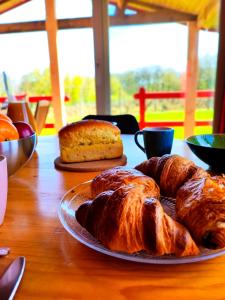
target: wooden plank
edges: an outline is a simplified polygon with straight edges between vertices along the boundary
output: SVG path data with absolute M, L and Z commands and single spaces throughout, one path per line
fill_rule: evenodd
M 215 94 L 214 111 L 213 132 L 216 133 L 220 132 L 221 123 L 222 115 L 221 110 L 222 112 L 224 98 L 225 96 L 225 86 L 224 81 L 225 83 L 225 1 L 221 1 L 220 11 L 220 15 L 219 36 L 218 55 L 217 64 L 216 83 Z
M 55 13 L 55 0 L 45 0 L 46 10 L 46 28 L 48 36 L 49 55 L 50 59 L 50 73 L 51 77 L 52 95 L 52 101 L 54 112 L 56 128 L 58 130 L 65 124 L 64 107 L 62 91 L 64 90 L 62 85 L 62 81 L 60 80 L 59 67 L 58 59 L 57 40 L 57 25 Z
M 4 1 L 0 1 L 0 14 L 1 14 L 12 9 L 25 3 L 31 0 L 6 0 Z
M 95 65 L 95 74 L 96 96 L 96 102 L 97 114 L 110 114 L 111 109 L 110 108 L 110 85 L 109 62 L 109 51 L 108 28 L 109 24 L 108 15 L 108 1 L 106 0 L 98 1 L 100 0 L 93 0 L 93 21 L 94 43 Z
M 164 11 L 159 12 L 145 13 L 140 13 L 136 15 L 122 15 L 120 14 L 116 16 L 109 17 L 110 22 L 110 26 L 136 25 L 143 24 L 157 23 L 172 22 L 185 22 L 189 21 L 196 20 L 195 16 L 174 15 L 171 13 L 169 14 Z M 16 23 L 12 23 L 0 24 L 0 33 L 3 34 L 23 32 L 41 31 L 45 31 L 45 21 L 41 21 L 21 22 Z M 93 25 L 93 21 L 91 17 L 81 18 L 61 19 L 57 21 L 58 29 L 64 29 L 85 28 L 91 28 Z
M 186 83 L 186 88 L 185 109 L 184 132 L 185 137 L 192 136 L 194 132 L 195 120 L 195 110 L 196 104 L 197 88 L 198 66 L 198 31 L 197 22 L 188 22 L 188 56 L 187 60 Z
M 145 1 L 139 0 L 129 0 L 129 3 L 131 10 L 133 6 L 134 10 L 135 8 L 140 11 L 149 11 L 151 12 L 153 10 L 160 13 L 160 12 L 164 11 L 165 13 L 166 14 L 184 18 L 188 18 L 192 19 L 193 18 L 197 19 L 197 15 L 180 11 L 175 9 L 169 8 L 165 5 L 161 4 L 150 3 Z
M 38 21 L 34 21 L 24 22 L 12 23 L 0 24 L 0 32 L 1 34 L 6 33 L 29 32 L 36 31 L 44 31 L 46 28 L 46 22 L 42 20 Z M 57 25 L 58 29 L 63 29 L 84 28 L 88 28 L 92 27 L 92 18 L 87 18 L 67 19 L 63 19 L 57 20 Z
M 184 22 L 196 20 L 196 16 L 184 16 L 179 14 L 175 14 L 166 10 L 162 10 L 160 11 L 146 12 L 140 13 L 133 15 L 124 15 L 122 16 L 120 15 L 113 17 L 110 18 L 110 26 L 132 25 L 147 24 L 152 23 L 156 24 L 157 23 L 161 23 L 180 22 Z
M 124 10 L 127 4 L 128 0 L 117 0 L 117 6 L 120 10 Z

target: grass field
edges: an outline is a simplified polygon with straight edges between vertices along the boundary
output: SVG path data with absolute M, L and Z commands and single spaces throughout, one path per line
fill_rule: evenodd
M 184 111 L 176 111 L 154 112 L 146 112 L 145 120 L 149 122 L 154 121 L 184 121 Z M 69 106 L 67 106 L 67 122 L 70 123 L 79 120 L 84 116 L 91 113 L 96 113 L 93 111 L 88 110 L 88 112 L 76 110 Z M 209 110 L 196 110 L 195 117 L 196 121 L 213 120 L 213 109 Z M 212 133 L 212 126 L 200 126 L 195 128 L 195 134 L 206 133 Z M 175 131 L 175 138 L 180 139 L 184 138 L 184 127 L 174 127 Z M 41 135 L 52 135 L 56 134 L 56 129 L 46 129 L 46 128 L 42 130 Z M 51 110 L 48 117 L 47 122 L 50 123 L 54 123 L 54 119 L 52 110 Z M 136 110 L 133 113 L 139 121 L 138 110 Z M 131 111 L 127 113 L 132 113 Z

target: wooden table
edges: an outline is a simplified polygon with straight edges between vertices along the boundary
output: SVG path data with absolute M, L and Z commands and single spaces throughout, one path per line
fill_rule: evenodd
M 25 256 L 27 261 L 25 273 L 16 295 L 15 299 L 122 299 L 201 299 L 225 299 L 225 256 L 198 263 L 182 265 L 150 265 L 120 260 L 94 251 L 81 244 L 68 234 L 62 226 L 57 215 L 57 211 L 61 198 L 67 190 L 82 182 L 92 179 L 98 173 L 72 173 L 55 170 L 53 162 L 58 155 L 58 142 L 56 137 L 40 137 L 36 151 L 29 163 L 9 179 L 9 190 L 7 211 L 4 224 L 0 229 L 0 246 L 7 246 L 11 248 L 11 253 L 6 257 L 0 258 L 0 274 L 5 268 L 16 256 Z M 146 155 L 134 144 L 132 136 L 127 136 L 124 140 L 125 152 L 128 157 L 128 164 L 132 166 L 144 160 Z M 172 151 L 196 160 L 196 164 L 201 164 L 199 160 L 195 159 L 184 143 L 176 141 Z

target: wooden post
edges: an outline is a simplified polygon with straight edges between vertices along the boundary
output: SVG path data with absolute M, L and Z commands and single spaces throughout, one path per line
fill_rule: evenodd
M 64 103 L 64 97 L 63 92 L 64 90 L 62 82 L 60 79 L 59 70 L 58 56 L 57 43 L 57 22 L 55 12 L 55 0 L 45 0 L 46 12 L 46 27 L 48 38 L 49 53 L 50 63 L 50 71 L 52 91 L 52 103 L 54 111 L 55 121 L 55 126 L 57 131 L 65 124 Z
M 225 1 L 221 0 L 220 5 L 220 12 L 219 33 L 219 37 L 218 54 L 217 65 L 216 82 L 215 95 L 214 110 L 213 131 L 215 133 L 222 133 L 225 129 L 225 124 L 223 124 L 225 117 L 223 116 L 225 103 L 225 98 L 224 100 L 225 94 Z
M 188 22 L 188 55 L 187 60 L 186 83 L 186 88 L 185 109 L 184 132 L 185 137 L 187 137 L 194 134 L 195 118 L 196 97 L 197 93 L 197 89 L 198 67 L 198 31 L 197 22 Z
M 108 0 L 93 0 L 93 25 L 94 41 L 95 63 L 95 73 L 96 95 L 96 102 L 97 114 L 110 114 L 111 110 L 110 106 L 110 85 L 109 62 L 109 48 L 108 29 L 109 25 L 108 10 Z

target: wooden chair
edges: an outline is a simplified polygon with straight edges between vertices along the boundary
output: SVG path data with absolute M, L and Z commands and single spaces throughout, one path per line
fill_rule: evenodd
M 122 114 L 120 115 L 88 115 L 83 118 L 83 120 L 88 119 L 92 119 L 103 120 L 111 122 L 115 122 L 116 124 L 120 129 L 122 134 L 135 134 L 139 129 L 140 131 L 138 123 L 136 119 L 133 115 L 129 114 Z
M 46 100 L 41 100 L 37 102 L 37 104 L 35 112 L 35 118 L 37 126 L 37 133 L 40 134 L 45 125 L 47 117 L 49 110 L 50 105 L 50 101 Z

